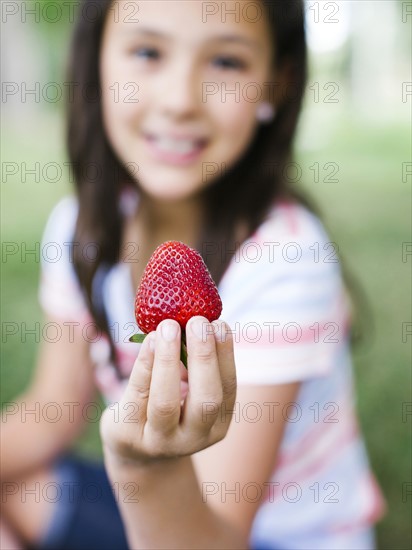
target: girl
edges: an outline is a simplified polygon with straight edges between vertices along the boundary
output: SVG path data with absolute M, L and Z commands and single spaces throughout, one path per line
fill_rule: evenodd
M 207 2 L 189 1 L 101 2 L 91 18 L 87 0 L 80 5 L 69 72 L 74 94 L 68 105 L 68 149 L 76 179 L 77 195 L 60 201 L 48 220 L 43 243 L 56 242 L 64 253 L 58 263 L 43 262 L 40 298 L 48 322 L 59 323 L 64 336 L 57 344 L 43 344 L 35 379 L 18 403 L 28 410 L 51 402 L 59 404 L 62 415 L 57 423 L 7 415 L 2 449 L 4 532 L 38 548 L 80 549 L 149 548 L 357 549 L 375 547 L 372 526 L 383 514 L 383 500 L 371 473 L 355 417 L 349 350 L 349 307 L 335 255 L 321 223 L 282 175 L 289 160 L 307 75 L 302 2 Z M 143 343 L 136 359 L 136 346 L 127 342 L 132 331 L 134 294 L 146 263 L 156 246 L 167 240 L 179 240 L 200 249 L 218 286 L 224 307 L 221 321 L 211 324 L 201 317 L 192 318 L 187 327 L 188 373 L 179 362 L 180 329 L 176 322 L 166 319 Z M 100 421 L 105 465 L 93 464 L 66 454 L 66 450 L 84 425 L 84 407 L 92 400 L 97 387 L 109 403 Z M 55 488 L 59 498 L 22 499 L 22 490 L 32 487 Z M 85 489 L 95 488 L 94 499 Z

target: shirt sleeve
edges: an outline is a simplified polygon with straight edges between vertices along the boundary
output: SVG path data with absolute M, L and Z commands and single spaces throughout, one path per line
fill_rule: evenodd
M 68 321 L 84 322 L 91 319 L 74 269 L 73 258 L 73 239 L 78 212 L 77 200 L 73 197 L 65 197 L 55 206 L 50 215 L 43 233 L 41 248 L 41 269 L 38 296 L 40 304 L 45 313 L 57 318 Z
M 303 206 L 279 206 L 251 238 L 244 242 L 232 260 L 219 286 L 223 304 L 222 318 L 229 324 L 233 335 L 238 385 L 256 385 L 288 383 L 328 374 L 346 349 L 349 321 L 349 307 L 341 276 L 336 244 L 330 241 L 320 221 Z

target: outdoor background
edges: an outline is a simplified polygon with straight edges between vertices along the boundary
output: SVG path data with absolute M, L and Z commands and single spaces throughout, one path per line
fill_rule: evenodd
M 339 2 L 307 2 L 307 24 L 311 58 L 305 108 L 296 145 L 297 161 L 302 171 L 301 183 L 319 205 L 332 240 L 337 242 L 347 267 L 364 289 L 372 312 L 372 323 L 367 323 L 364 343 L 354 350 L 359 415 L 373 467 L 388 503 L 388 513 L 378 527 L 379 548 L 402 549 L 411 548 L 411 421 L 411 355 L 411 247 L 411 122 L 412 101 L 411 50 L 412 2 L 358 0 Z M 39 272 L 38 254 L 25 254 L 39 243 L 48 214 L 59 198 L 71 191 L 67 169 L 59 176 L 49 163 L 63 164 L 66 160 L 64 148 L 63 100 L 51 101 L 57 94 L 47 83 L 63 84 L 67 41 L 72 26 L 66 17 L 58 18 L 57 2 L 9 2 L 2 0 L 2 42 L 1 227 L 2 233 L 1 296 L 2 349 L 1 362 L 1 402 L 13 400 L 29 379 L 36 357 L 36 336 L 25 332 L 23 322 L 29 330 L 42 321 L 37 295 Z M 78 452 L 99 456 L 98 425 L 97 420 L 79 443 Z M 39 20 L 27 13 L 22 17 L 23 4 L 40 9 Z M 24 82 L 29 90 L 34 88 L 40 82 L 40 101 L 33 95 L 24 95 Z M 19 327 L 17 335 L 9 335 L 11 323 Z M 40 177 L 23 171 L 35 169 L 38 162 Z M 16 5 L 19 11 L 16 15 L 9 15 Z

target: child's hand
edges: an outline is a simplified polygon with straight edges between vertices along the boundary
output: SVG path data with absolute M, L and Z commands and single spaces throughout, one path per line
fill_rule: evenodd
M 226 324 L 220 320 L 209 323 L 206 318 L 198 316 L 190 319 L 186 328 L 188 356 L 188 394 L 182 405 L 181 380 L 184 376 L 180 361 L 180 350 L 181 336 L 179 324 L 173 320 L 162 321 L 155 332 L 151 332 L 142 345 L 122 400 L 104 411 L 101 421 L 101 434 L 106 453 L 117 462 L 124 463 L 132 462 L 143 465 L 162 458 L 178 457 L 195 453 L 223 439 L 229 427 L 236 396 L 236 378 L 232 338 Z

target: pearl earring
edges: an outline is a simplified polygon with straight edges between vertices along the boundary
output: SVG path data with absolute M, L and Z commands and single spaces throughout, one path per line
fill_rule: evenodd
M 271 122 L 274 118 L 276 111 L 274 106 L 270 103 L 266 101 L 264 101 L 258 105 L 256 113 L 256 117 L 258 121 L 263 123 L 267 123 Z

